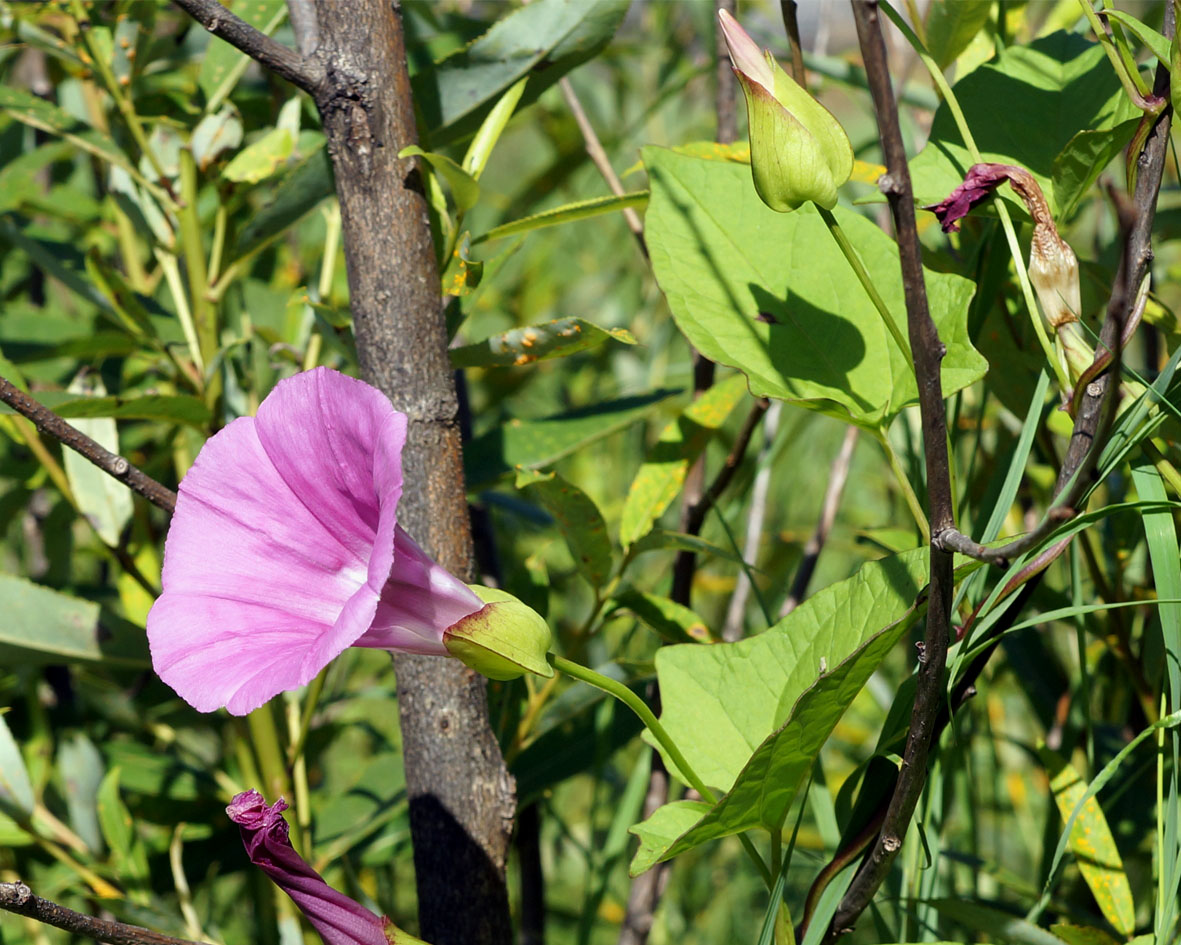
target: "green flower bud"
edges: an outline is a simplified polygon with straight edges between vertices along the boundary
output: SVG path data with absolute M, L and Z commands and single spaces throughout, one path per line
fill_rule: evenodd
M 545 620 L 532 609 L 511 595 L 501 590 L 472 585 L 471 589 L 486 604 L 482 609 L 465 617 L 444 631 L 443 642 L 449 653 L 471 668 L 492 679 L 503 680 L 512 679 L 527 672 L 546 677 L 554 675 L 546 657 L 552 642 L 551 632 Z
M 753 179 L 759 196 L 772 210 L 787 212 L 810 200 L 829 210 L 837 201 L 837 189 L 849 179 L 853 168 L 853 153 L 848 137 L 833 115 L 806 92 L 782 69 L 770 53 L 762 51 L 729 13 L 722 9 L 718 15 L 734 69 L 746 95 Z

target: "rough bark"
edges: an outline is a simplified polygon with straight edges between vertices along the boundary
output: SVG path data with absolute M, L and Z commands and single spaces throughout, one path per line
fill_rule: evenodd
M 384 391 L 410 421 L 404 459 L 405 485 L 398 519 L 417 541 L 451 571 L 470 580 L 475 571 L 465 494 L 456 390 L 448 356 L 439 281 L 426 204 L 413 160 L 398 160 L 398 151 L 417 140 L 400 17 L 387 0 L 315 0 L 319 44 L 314 52 L 326 76 L 315 93 L 335 172 L 358 354 L 364 378 Z M 515 808 L 514 787 L 488 723 L 485 680 L 454 661 L 404 655 L 395 660 L 419 898 L 421 935 L 435 945 L 504 945 L 512 936 L 503 874 Z

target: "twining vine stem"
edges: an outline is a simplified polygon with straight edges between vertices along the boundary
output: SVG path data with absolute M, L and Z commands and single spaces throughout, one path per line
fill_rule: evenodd
M 1068 516 L 1071 501 L 1091 479 L 1105 423 L 1110 419 L 1111 389 L 1117 386 L 1122 344 L 1135 322 L 1136 300 L 1152 259 L 1151 234 L 1169 138 L 1172 111 L 1166 108 L 1154 125 L 1139 156 L 1135 189 L 1130 208 L 1117 201 L 1124 233 L 1124 252 L 1108 305 L 1094 369 L 1082 378 L 1076 399 L 1078 410 L 1071 440 L 1056 483 L 1054 506 Z M 885 875 L 878 856 L 885 837 L 898 844 L 909 820 L 894 824 L 900 794 L 912 792 L 916 802 L 926 774 L 908 763 L 919 711 L 924 670 L 929 670 L 932 653 L 928 642 L 924 654 L 927 664 L 922 666 L 905 757 L 874 848 L 841 901 L 825 939 L 829 941 L 850 928 L 869 903 Z M 934 715 L 921 720 L 930 727 L 928 745 L 937 741 L 954 713 L 975 694 L 975 684 L 1005 630 L 1023 610 L 1046 566 L 1069 545 L 1069 538 L 1048 548 L 1024 572 L 1024 585 L 1014 581 L 1007 591 L 1021 589 L 1018 597 L 1003 619 L 994 624 L 984 649 L 957 680 L 948 700 L 936 700 Z M 889 80 L 876 3 L 852 1 L 870 86 L 881 129 L 891 188 L 898 185 L 887 137 L 893 139 L 896 157 L 901 150 L 896 111 Z M 893 197 L 891 201 L 904 268 L 908 252 L 918 252 L 917 236 L 904 234 Z M 1158 66 L 1153 94 L 1169 99 L 1169 73 L 1163 64 Z M 953 523 L 943 525 L 932 501 L 934 541 L 955 531 Z M 1175 24 L 1174 6 L 1166 3 L 1164 33 L 1171 36 Z M 903 211 L 913 226 L 913 212 L 909 198 Z M 927 433 L 924 411 L 924 440 L 929 451 L 933 440 Z M 920 397 L 928 396 L 920 376 Z M 932 581 L 931 602 L 935 604 L 935 587 Z M 931 463 L 928 451 L 929 482 Z
M 853 1 L 852 8 L 878 124 L 887 172 L 878 183 L 889 202 L 899 249 L 910 343 L 918 388 L 926 467 L 931 533 L 935 534 L 954 525 L 945 411 L 939 367 L 946 352 L 928 308 L 907 158 L 901 135 L 877 3 Z M 828 934 L 829 940 L 851 927 L 881 885 L 901 845 L 926 780 L 927 760 L 934 724 L 944 698 L 944 675 L 952 612 L 953 573 L 952 554 L 931 543 L 926 627 L 911 719 L 901 771 L 876 840 L 837 909 Z

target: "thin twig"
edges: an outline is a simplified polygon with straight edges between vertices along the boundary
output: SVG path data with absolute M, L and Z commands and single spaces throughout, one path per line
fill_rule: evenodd
M 615 196 L 622 196 L 625 191 L 572 85 L 566 76 L 559 81 L 559 87 L 581 133 L 587 155 L 598 170 Z M 622 212 L 626 223 L 638 240 L 642 254 L 647 258 L 647 249 L 643 237 L 643 222 L 633 208 L 627 207 Z
M 314 59 L 303 56 L 245 22 L 216 0 L 173 0 L 174 4 L 186 12 L 212 34 L 226 41 L 277 75 L 315 97 L 326 76 L 323 64 Z
M 764 421 L 764 441 L 756 462 L 757 471 L 753 485 L 747 519 L 746 536 L 742 553 L 744 561 L 753 562 L 757 559 L 764 529 L 771 478 L 771 456 L 779 426 L 779 420 L 785 404 L 781 401 L 775 401 L 770 407 Z M 742 638 L 744 632 L 746 607 L 753 585 L 750 571 L 744 568 L 738 572 L 735 590 L 729 602 L 722 632 L 722 639 L 726 642 L 734 642 Z
M 1121 213 L 1125 227 L 1124 252 L 1108 306 L 1096 361 L 1104 363 L 1102 377 L 1083 377 L 1071 444 L 1061 466 L 1055 489 L 1056 500 L 1077 483 L 1086 483 L 1090 477 L 1086 458 L 1092 457 L 1089 467 L 1092 471 L 1105 415 L 1110 416 L 1108 391 L 1112 376 L 1118 375 L 1120 351 L 1136 305 L 1137 288 L 1142 284 L 1152 258 L 1151 233 L 1169 138 L 1171 111 L 1166 108 L 1151 131 L 1141 155 L 1131 213 Z M 931 740 L 935 744 L 955 713 L 976 693 L 975 684 L 1003 635 L 1022 612 L 1049 564 L 1069 546 L 1069 537 L 1053 545 L 1028 564 L 1021 574 L 1007 585 L 1002 596 L 1019 590 L 1018 597 L 982 642 L 986 644 L 957 681 L 946 704 L 941 707 L 932 727 Z M 857 878 L 840 904 L 828 938 L 849 927 L 873 895 L 851 898 L 856 888 Z M 1153 94 L 1169 98 L 1169 74 L 1165 66 L 1158 66 Z M 1165 6 L 1164 33 L 1171 35 L 1174 28 L 1174 6 L 1170 3 Z
M 736 10 L 736 0 L 717 0 L 714 23 L 716 36 L 715 63 L 715 91 L 716 139 L 719 144 L 730 144 L 737 139 L 737 80 L 732 68 L 723 32 L 719 27 L 716 14 L 723 10 L 733 16 Z
M 319 24 L 313 4 L 310 0 L 286 0 L 287 4 L 289 21 L 295 37 L 297 48 L 300 54 L 306 57 L 311 56 L 319 45 Z
M 852 7 L 878 125 L 887 172 L 878 184 L 889 200 L 900 256 L 910 343 L 918 385 L 932 534 L 954 526 L 953 500 L 951 493 L 945 409 L 939 368 L 946 351 L 929 312 L 906 153 L 901 134 L 877 3 L 854 0 Z M 952 611 L 953 574 L 951 553 L 932 544 L 930 551 L 930 575 L 924 644 L 920 655 L 914 705 L 899 777 L 876 841 L 836 911 L 828 938 L 851 927 L 881 884 L 901 846 L 926 779 L 928 757 L 934 723 L 944 699 L 944 675 Z
M 770 400 L 760 399 L 750 410 L 735 438 L 732 448 L 710 486 L 705 491 L 701 499 L 690 511 L 688 522 L 690 534 L 699 534 L 707 513 L 716 503 L 732 480 L 746 453 L 751 439 L 760 422 L 770 406 Z
M 617 945 L 645 945 L 652 926 L 656 907 L 660 900 L 668 881 L 671 861 L 664 861 L 632 880 L 627 906 Z M 659 753 L 652 751 L 652 769 L 642 811 L 642 817 L 646 820 L 668 801 L 670 783 L 668 772 Z
M 803 556 L 787 598 L 781 608 L 780 617 L 786 616 L 802 601 L 824 545 L 833 526 L 846 483 L 859 429 L 851 424 L 847 429 L 840 451 L 832 463 L 820 518 L 813 534 L 805 546 Z
M 81 455 L 97 467 L 153 503 L 169 512 L 174 511 L 177 498 L 176 493 L 144 473 L 121 456 L 112 453 L 12 384 L 6 379 L 0 376 L 0 400 L 35 424 L 38 430 L 51 436 Z
M 172 937 L 141 927 L 102 919 L 76 912 L 51 901 L 35 896 L 25 883 L 0 883 L 0 910 L 27 917 L 74 934 L 110 945 L 198 945 L 189 940 Z
M 798 5 L 796 0 L 781 0 L 780 4 L 782 17 L 789 42 L 790 52 L 790 61 L 792 77 L 799 86 L 806 88 L 806 76 L 798 23 Z

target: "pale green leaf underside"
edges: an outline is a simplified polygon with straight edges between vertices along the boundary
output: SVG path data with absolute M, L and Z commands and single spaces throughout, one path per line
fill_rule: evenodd
M 752 394 L 790 400 L 872 429 L 918 399 L 912 371 L 816 211 L 809 204 L 792 213 L 775 213 L 756 196 L 748 167 L 676 154 L 653 146 L 642 152 L 652 188 L 645 229 L 654 270 L 678 325 L 697 350 L 713 360 L 738 368 L 748 376 Z M 968 341 L 966 321 L 973 285 L 959 276 L 926 271 L 931 311 L 948 350 L 941 375 L 946 396 L 983 377 L 988 364 Z M 896 321 L 905 323 L 905 308 L 896 244 L 869 220 L 838 207 L 835 212 Z

